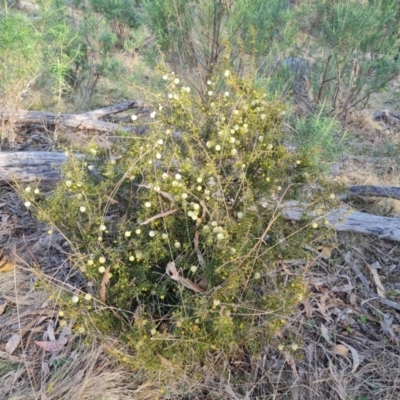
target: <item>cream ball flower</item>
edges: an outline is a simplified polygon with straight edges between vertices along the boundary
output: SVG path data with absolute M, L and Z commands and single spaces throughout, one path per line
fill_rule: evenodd
M 174 244 L 174 247 L 178 249 L 181 247 L 181 246 L 180 242 L 176 241 Z
M 106 269 L 104 266 L 100 266 L 98 269 L 99 274 L 100 273 L 104 273 Z
M 152 230 L 152 231 L 149 232 L 149 236 L 151 237 L 155 237 L 156 236 L 156 232 Z
M 25 188 L 25 192 L 30 193 L 32 189 L 31 188 L 30 186 L 29 186 Z
M 173 82 L 175 83 L 173 84 L 177 84 L 175 85 L 179 84 L 180 81 L 179 78 L 175 78 Z
M 151 207 L 151 203 L 147 201 L 148 202 L 144 202 L 146 203 L 144 204 L 146 208 L 150 208 Z
M 24 204 L 26 208 L 29 208 L 31 206 L 31 202 L 30 201 L 26 201 Z
M 81 213 L 85 213 L 86 211 L 86 207 L 84 206 L 80 206 L 80 208 L 79 209 Z
M 137 115 L 132 115 L 131 118 L 132 121 L 136 121 L 138 119 Z
M 208 96 L 212 96 L 213 95 L 213 91 L 208 91 L 207 95 L 208 93 Z
M 86 293 L 84 297 L 85 300 L 88 301 L 92 300 L 92 295 L 90 293 Z
M 229 70 L 225 70 L 224 72 L 224 76 L 227 77 L 229 77 L 230 73 L 230 71 Z
M 154 119 L 156 115 L 156 113 L 154 110 L 150 115 L 150 117 Z
M 77 304 L 79 301 L 79 297 L 75 295 L 73 296 L 72 296 L 71 300 L 73 304 Z
M 197 271 L 198 267 L 193 265 L 190 267 L 190 271 L 193 273 L 195 273 Z
M 126 236 L 124 237 L 130 237 L 131 235 L 131 231 L 125 231 L 124 235 Z
M 100 264 L 104 264 L 106 262 L 106 258 L 102 256 L 100 257 L 99 257 L 98 261 Z

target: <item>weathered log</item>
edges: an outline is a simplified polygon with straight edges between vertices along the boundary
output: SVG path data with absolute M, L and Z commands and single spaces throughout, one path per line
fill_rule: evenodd
M 374 235 L 382 239 L 387 239 L 395 241 L 400 241 L 400 219 L 384 217 L 360 212 L 344 207 L 342 207 L 337 210 L 332 211 L 320 216 L 313 212 L 307 214 L 315 218 L 329 221 L 330 226 L 337 231 L 342 231 L 359 233 L 369 235 Z M 285 219 L 299 221 L 305 212 L 306 206 L 295 201 L 291 201 L 282 204 L 282 215 Z
M 24 183 L 38 180 L 48 182 L 56 181 L 60 179 L 59 166 L 69 158 L 65 153 L 47 152 L 5 152 L 0 154 L 0 184 L 16 182 Z
M 372 116 L 373 120 L 380 121 L 382 121 L 389 124 L 396 125 L 400 125 L 400 115 L 394 113 L 388 110 L 382 110 L 375 112 Z
M 385 187 L 379 186 L 361 185 L 358 186 L 350 186 L 349 189 L 348 196 L 358 196 L 367 197 L 371 196 L 375 197 L 390 198 L 400 200 L 400 187 Z
M 100 120 L 99 118 L 123 112 L 132 109 L 138 109 L 143 110 L 146 106 L 142 103 L 138 101 L 122 102 L 116 105 L 79 114 L 60 114 L 48 112 L 20 110 L 0 109 L 0 120 L 10 121 L 15 124 L 26 125 L 32 124 L 51 125 L 59 125 L 70 128 L 82 130 L 84 129 L 101 131 L 102 132 L 110 132 L 118 130 L 128 132 L 134 131 L 134 126 L 125 126 Z

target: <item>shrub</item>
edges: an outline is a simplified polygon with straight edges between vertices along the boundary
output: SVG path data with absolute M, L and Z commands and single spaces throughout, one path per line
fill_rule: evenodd
M 389 82 L 399 74 L 400 64 L 396 61 L 394 56 L 398 50 L 398 41 L 396 37 L 398 32 L 398 25 L 399 3 L 394 0 L 365 1 L 351 0 L 345 2 L 338 0 L 317 0 L 313 2 L 304 2 L 295 12 L 299 20 L 308 20 L 308 27 L 303 27 L 305 35 L 303 41 L 300 45 L 306 50 L 301 52 L 308 60 L 312 61 L 312 72 L 310 76 L 313 85 L 315 101 L 330 107 L 330 114 L 335 117 L 340 118 L 344 127 L 350 109 L 365 107 L 371 94 L 385 88 Z
M 38 216 L 66 235 L 74 249 L 76 266 L 87 276 L 90 293 L 110 306 L 107 310 L 97 302 L 89 314 L 84 294 L 69 301 L 67 316 L 77 318 L 76 326 L 85 325 L 94 332 L 93 325 L 100 332 L 117 334 L 134 353 L 119 354 L 123 360 L 152 372 L 169 363 L 188 371 L 194 366 L 207 365 L 208 360 L 230 361 L 256 353 L 266 343 L 273 343 L 275 333 L 285 325 L 286 318 L 307 293 L 301 274 L 285 275 L 280 266 L 288 259 L 311 259 L 311 254 L 304 245 L 325 239 L 328 231 L 323 221 L 306 217 L 296 223 L 283 220 L 280 211 L 284 199 L 298 199 L 305 182 L 318 180 L 318 190 L 308 192 L 302 200 L 312 204 L 310 210 L 332 207 L 330 189 L 315 173 L 305 154 L 299 155 L 286 149 L 282 144 L 280 127 L 283 107 L 280 103 L 268 101 L 262 91 L 254 89 L 251 80 L 240 79 L 225 68 L 218 67 L 208 83 L 208 100 L 203 102 L 171 72 L 164 75 L 165 91 L 157 95 L 158 101 L 150 118 L 147 132 L 143 136 L 123 137 L 115 143 L 113 154 L 90 146 L 84 158 L 72 158 L 63 171 L 63 178 L 49 198 L 35 203 L 34 194 L 27 196 L 36 205 Z
M 49 97 L 60 104 L 61 96 L 65 90 L 65 76 L 72 61 L 78 52 L 74 47 L 76 41 L 69 27 L 54 17 L 57 11 L 50 7 L 51 0 L 43 2 L 40 17 L 30 18 L 23 13 L 12 10 L 8 10 L 0 15 L 0 62 L 2 66 L 0 70 L 0 106 L 11 110 L 18 108 L 24 93 L 28 91 L 30 87 L 39 82 L 43 83 L 42 90 L 48 93 Z M 11 126 L 8 137 L 13 140 L 15 133 Z M 67 55 L 66 49 L 69 45 L 70 49 Z

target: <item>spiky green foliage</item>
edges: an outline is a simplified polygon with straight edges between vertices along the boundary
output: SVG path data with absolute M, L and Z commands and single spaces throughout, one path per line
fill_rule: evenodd
M 285 221 L 281 215 L 282 202 L 299 197 L 303 183 L 316 178 L 307 157 L 287 150 L 281 141 L 282 104 L 267 101 L 263 92 L 254 89 L 251 80 L 241 80 L 226 70 L 219 70 L 209 84 L 208 101 L 202 102 L 173 74 L 165 73 L 165 91 L 160 95 L 145 136 L 123 137 L 114 150 L 119 153 L 117 157 L 91 147 L 84 159 L 73 159 L 64 170 L 64 177 L 52 196 L 38 205 L 38 215 L 55 227 L 69 239 L 77 253 L 76 264 L 91 282 L 94 297 L 101 298 L 117 310 L 126 310 L 134 314 L 134 322 L 114 319 L 113 314 L 103 311 L 90 317 L 101 328 L 110 331 L 110 317 L 121 332 L 121 337 L 135 352 L 130 362 L 150 370 L 160 367 L 160 358 L 184 369 L 203 363 L 214 353 L 226 360 L 258 351 L 265 341 L 273 341 L 275 332 L 285 324 L 285 319 L 307 292 L 300 275 L 287 276 L 281 273 L 279 265 L 286 259 L 311 258 L 306 246 L 317 236 L 326 236 L 325 222 L 305 216 L 299 223 Z M 312 204 L 309 211 L 332 206 L 331 194 L 321 180 L 318 190 L 302 199 Z M 87 302 L 81 297 L 82 309 L 86 309 Z

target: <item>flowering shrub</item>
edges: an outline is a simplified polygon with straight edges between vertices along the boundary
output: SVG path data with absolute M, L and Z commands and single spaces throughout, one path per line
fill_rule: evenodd
M 229 359 L 258 351 L 266 341 L 273 342 L 275 333 L 285 325 L 285 319 L 306 294 L 307 290 L 300 274 L 289 275 L 283 272 L 281 265 L 287 259 L 310 259 L 310 254 L 303 245 L 325 236 L 326 230 L 318 220 L 304 217 L 300 222 L 284 221 L 279 210 L 286 199 L 300 199 L 312 204 L 312 209 L 331 206 L 333 201 L 324 183 L 320 179 L 314 191 L 301 190 L 310 180 L 316 181 L 312 166 L 304 155 L 300 158 L 282 144 L 281 121 L 284 105 L 268 101 L 263 93 L 253 87 L 250 80 L 240 79 L 223 68 L 207 83 L 209 87 L 207 99 L 203 102 L 171 72 L 164 75 L 165 88 L 149 118 L 148 130 L 143 136 L 123 137 L 116 141 L 112 157 L 105 151 L 91 147 L 82 159 L 72 159 L 64 169 L 63 178 L 50 198 L 38 204 L 38 215 L 68 237 L 76 253 L 76 263 L 90 283 L 91 294 L 71 298 L 70 305 L 86 310 L 88 301 L 97 304 L 92 296 L 112 307 L 112 312 L 102 307 L 91 309 L 90 319 L 101 332 L 113 330 L 130 346 L 134 356 L 122 358 L 147 369 L 158 368 L 166 361 L 183 368 L 205 362 L 210 355 L 220 354 Z M 30 191 L 26 196 L 33 203 L 35 198 Z

